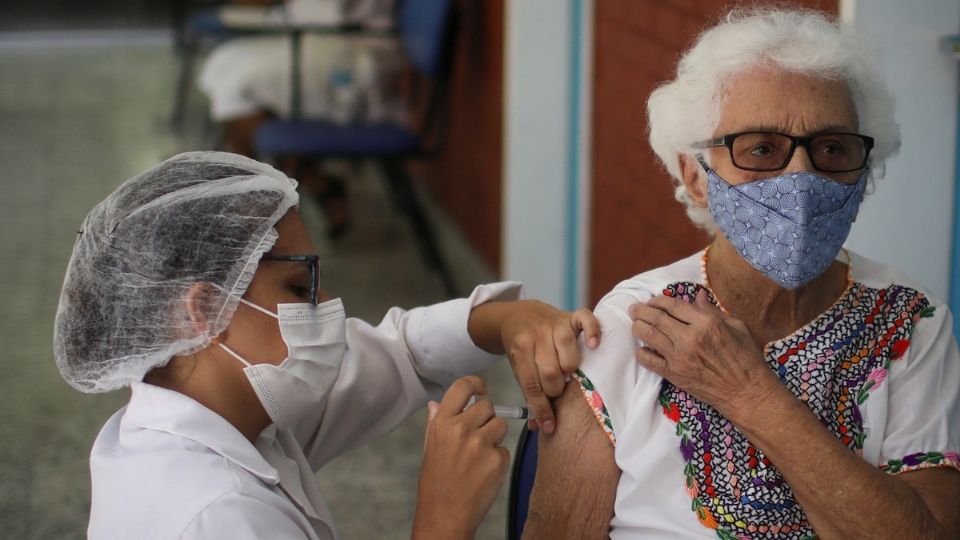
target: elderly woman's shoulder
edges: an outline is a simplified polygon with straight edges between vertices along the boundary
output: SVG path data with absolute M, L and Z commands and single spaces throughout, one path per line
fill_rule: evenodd
M 655 296 L 665 294 L 665 291 L 688 287 L 695 287 L 703 283 L 703 250 L 670 264 L 640 273 L 619 283 L 600 300 L 597 307 L 615 307 L 625 310 L 630 304 L 640 301 L 646 301 Z
M 943 301 L 931 293 L 930 290 L 895 267 L 878 262 L 860 254 L 847 250 L 850 260 L 851 273 L 853 281 L 872 288 L 881 289 L 888 289 L 892 287 L 900 287 L 914 290 L 923 295 L 932 306 L 944 305 Z

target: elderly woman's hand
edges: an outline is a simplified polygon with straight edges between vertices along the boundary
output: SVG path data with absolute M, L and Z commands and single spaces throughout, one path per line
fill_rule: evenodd
M 659 374 L 688 393 L 711 405 L 729 418 L 734 419 L 737 412 L 758 402 L 764 395 L 782 388 L 776 376 L 765 363 L 762 350 L 750 334 L 743 322 L 722 312 L 708 300 L 705 292 L 701 289 L 694 304 L 670 297 L 659 296 L 646 303 L 637 303 L 630 307 L 634 335 L 647 345 L 637 350 L 637 360 L 645 367 Z

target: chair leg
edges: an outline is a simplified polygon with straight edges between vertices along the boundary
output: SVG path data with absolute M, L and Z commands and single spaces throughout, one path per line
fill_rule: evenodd
M 186 40 L 185 40 L 187 29 L 187 11 L 186 0 L 172 0 L 169 2 L 170 8 L 170 18 L 173 31 L 173 38 L 174 52 L 178 54 L 181 52 Z
M 385 176 L 396 204 L 409 220 L 420 251 L 427 265 L 438 273 L 448 297 L 453 298 L 459 294 L 455 281 L 447 264 L 439 249 L 435 233 L 417 197 L 409 175 L 405 169 L 403 160 L 381 160 Z
M 178 76 L 174 102 L 170 120 L 171 126 L 178 129 L 182 127 L 184 119 L 186 106 L 190 91 L 190 87 L 193 77 L 193 72 L 195 59 L 198 49 L 198 45 L 196 36 L 191 36 L 189 30 L 183 38 L 183 42 L 180 51 L 180 68 Z

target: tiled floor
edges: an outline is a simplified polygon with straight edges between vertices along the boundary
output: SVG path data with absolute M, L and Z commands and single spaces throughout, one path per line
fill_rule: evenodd
M 194 95 L 191 120 L 180 134 L 166 126 L 176 66 L 169 45 L 157 38 L 49 40 L 8 39 L 0 36 L 0 297 L 0 342 L 5 349 L 0 361 L 0 536 L 19 539 L 84 538 L 89 500 L 88 451 L 102 422 L 126 401 L 126 392 L 90 396 L 74 391 L 59 378 L 51 353 L 52 324 L 62 278 L 78 225 L 86 212 L 120 182 L 178 151 L 208 147 L 203 136 L 202 105 Z M 324 276 L 330 290 L 342 295 L 349 315 L 377 321 L 390 305 L 415 306 L 440 300 L 439 282 L 422 266 L 405 225 L 388 203 L 376 175 L 368 174 L 351 187 L 357 227 L 343 243 L 333 246 L 323 241 L 321 216 L 306 202 L 303 210 L 326 261 Z M 318 475 L 345 539 L 409 538 L 424 417 L 421 412 L 381 441 L 337 459 Z M 490 277 L 451 229 L 443 228 L 446 246 L 457 249 L 453 257 L 462 289 Z M 505 363 L 484 374 L 498 402 L 518 403 L 520 398 Z M 477 538 L 503 538 L 505 513 L 505 488 Z M 520 426 L 514 426 L 506 444 L 513 445 Z

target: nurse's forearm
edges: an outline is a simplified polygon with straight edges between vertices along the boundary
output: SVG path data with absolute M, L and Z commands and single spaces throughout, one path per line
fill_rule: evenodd
M 509 306 L 515 302 L 492 301 L 477 306 L 472 309 L 468 320 L 468 333 L 476 346 L 492 354 L 505 354 L 500 333 L 500 325 L 503 319 L 511 311 Z
M 473 540 L 473 535 L 460 532 L 456 528 L 438 527 L 430 527 L 418 525 L 415 521 L 411 540 L 436 540 L 440 539 L 459 540 Z
M 770 460 L 783 475 L 805 512 L 810 523 L 820 538 L 866 539 L 885 538 L 947 539 L 948 533 L 909 484 L 877 469 L 852 452 L 824 427 L 806 405 L 781 386 L 752 404 L 726 413 L 728 417 Z
M 467 531 L 462 523 L 456 523 L 452 520 L 428 516 L 429 512 L 424 511 L 419 508 L 416 511 L 411 539 L 414 540 L 435 540 L 439 539 L 462 540 L 473 540 L 475 532 Z

